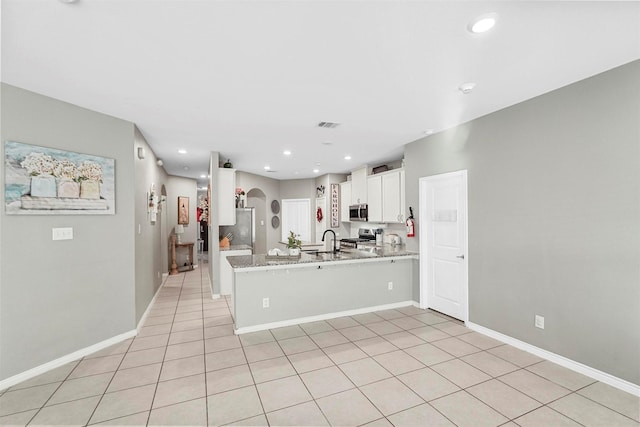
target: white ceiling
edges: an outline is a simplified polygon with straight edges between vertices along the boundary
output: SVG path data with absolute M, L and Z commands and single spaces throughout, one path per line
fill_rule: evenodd
M 327 173 L 344 173 L 364 164 L 374 165 L 401 158 L 403 145 L 422 137 L 428 128 L 437 132 L 640 58 L 640 2 L 468 1 L 349 1 L 79 0 L 71 5 L 57 0 L 2 0 L 2 81 L 136 123 L 170 174 L 198 178 L 208 170 L 209 151 L 219 151 L 223 159 L 230 158 L 236 168 L 278 179 L 306 178 Z M 466 30 L 469 20 L 488 12 L 496 12 L 500 20 L 491 32 L 476 36 Z M 468 80 L 478 83 L 473 93 L 464 96 L 457 87 Z M 342 123 L 335 130 L 316 127 L 320 120 Z M 281 154 L 286 148 L 294 152 L 289 158 Z M 264 172 L 265 164 L 277 172 Z M 189 154 L 176 153 L 183 147 Z

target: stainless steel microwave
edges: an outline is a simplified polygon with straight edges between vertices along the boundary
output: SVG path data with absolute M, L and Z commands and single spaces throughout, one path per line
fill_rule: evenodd
M 349 221 L 368 221 L 368 204 L 358 204 L 354 205 L 349 205 Z

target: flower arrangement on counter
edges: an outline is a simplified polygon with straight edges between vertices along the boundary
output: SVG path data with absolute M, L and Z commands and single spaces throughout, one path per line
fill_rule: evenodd
M 288 237 L 287 248 L 301 248 L 302 244 L 301 240 L 297 238 L 298 236 L 292 231 L 291 230 Z

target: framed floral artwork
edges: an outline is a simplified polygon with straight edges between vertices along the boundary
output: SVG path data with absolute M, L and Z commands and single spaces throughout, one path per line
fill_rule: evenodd
M 11 141 L 6 141 L 5 146 L 5 210 L 7 214 L 18 215 L 34 215 L 115 214 L 115 160 L 108 158 Z

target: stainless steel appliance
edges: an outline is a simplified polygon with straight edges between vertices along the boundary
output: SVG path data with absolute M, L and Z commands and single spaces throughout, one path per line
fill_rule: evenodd
M 368 204 L 356 204 L 349 206 L 349 217 L 350 221 L 368 221 Z
M 358 231 L 358 238 L 346 238 L 340 240 L 340 248 L 352 248 L 356 249 L 360 246 L 368 246 L 375 245 L 376 238 L 376 234 L 375 229 L 369 228 L 360 228 Z
M 231 245 L 249 245 L 253 250 L 255 239 L 255 221 L 254 208 L 238 208 L 236 211 L 236 224 L 232 226 L 220 226 L 219 229 L 220 236 L 225 236 L 230 233 L 232 235 L 231 239 Z

